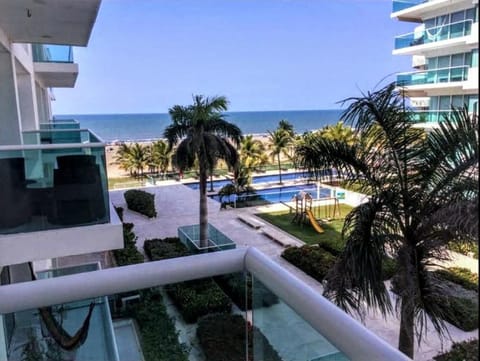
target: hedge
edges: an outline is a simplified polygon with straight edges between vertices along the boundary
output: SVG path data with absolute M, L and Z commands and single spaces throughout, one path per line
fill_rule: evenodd
M 127 205 L 129 209 L 135 211 L 144 215 L 150 218 L 158 216 L 155 208 L 155 201 L 154 199 L 155 195 L 141 190 L 129 190 L 124 193 L 124 197 L 126 201 Z
M 176 331 L 174 322 L 167 313 L 161 296 L 157 290 L 145 290 L 141 292 L 141 302 L 127 307 L 127 314 L 135 319 L 139 327 L 142 350 L 145 361 L 188 361 L 188 351 L 184 344 L 180 344 L 178 338 L 178 332 Z
M 462 286 L 464 288 L 470 290 L 474 290 L 478 292 L 478 274 L 472 273 L 469 269 L 465 268 L 455 267 L 451 267 L 447 269 L 440 269 L 433 272 L 441 278 L 447 280 Z
M 124 249 L 114 250 L 113 252 L 117 265 L 121 266 L 142 263 L 144 262 L 144 257 L 138 250 L 136 246 L 136 237 L 133 231 L 134 224 L 130 223 L 123 223 L 123 224 Z
M 189 251 L 183 243 L 181 243 L 179 237 L 170 237 L 162 239 L 155 239 L 145 240 L 144 247 L 145 253 L 150 260 L 155 261 L 165 259 L 185 256 L 190 255 Z
M 316 245 L 305 245 L 301 247 L 289 247 L 282 253 L 282 257 L 321 283 L 330 269 L 335 263 L 336 257 L 322 248 Z
M 167 292 L 176 306 L 186 323 L 193 323 L 197 321 L 199 317 L 212 313 L 227 313 L 231 311 L 232 304 L 229 298 L 223 292 L 217 284 L 210 278 L 207 279 L 195 280 L 170 285 L 166 287 Z
M 278 303 L 278 297 L 259 282 L 254 282 L 252 289 L 252 278 L 248 273 L 248 275 L 241 273 L 219 276 L 214 278 L 215 281 L 225 293 L 236 305 L 240 309 L 244 311 L 252 309 L 252 290 L 254 293 L 254 308 L 267 307 Z M 246 289 L 247 288 L 248 292 L 246 295 Z
M 220 315 L 211 315 L 203 318 L 199 321 L 197 331 L 197 337 L 207 360 L 210 361 L 244 361 L 246 358 L 245 352 L 247 339 L 246 338 L 245 319 L 239 315 L 231 315 L 224 314 Z M 257 345 L 262 345 L 263 354 L 261 360 L 265 361 L 280 361 L 282 360 L 262 333 L 255 327 L 250 326 L 248 347 L 249 359 L 253 357 L 254 353 L 253 346 L 253 339 Z M 259 351 L 256 345 L 254 354 L 258 354 Z
M 450 351 L 436 356 L 434 358 L 435 361 L 478 361 L 478 340 L 468 340 L 470 341 L 465 341 L 457 343 L 454 343 Z
M 444 312 L 444 320 L 464 331 L 470 331 L 478 329 L 478 303 L 470 299 L 451 296 L 442 296 L 438 301 Z

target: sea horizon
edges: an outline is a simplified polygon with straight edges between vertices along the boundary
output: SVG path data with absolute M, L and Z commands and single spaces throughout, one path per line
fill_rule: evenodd
M 163 130 L 172 122 L 168 113 L 137 113 L 105 114 L 68 114 L 54 115 L 54 120 L 75 119 L 80 122 L 81 128 L 89 128 L 104 141 L 108 143 L 121 142 L 145 142 L 163 138 Z M 295 132 L 300 134 L 309 131 L 318 129 L 328 125 L 336 124 L 340 120 L 344 109 L 325 109 L 321 110 L 289 110 L 225 112 L 226 119 L 240 127 L 243 134 L 264 135 L 276 129 L 279 121 L 283 119 L 289 121 L 293 126 Z

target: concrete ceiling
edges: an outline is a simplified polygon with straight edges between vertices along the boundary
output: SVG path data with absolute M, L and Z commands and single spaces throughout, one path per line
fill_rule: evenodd
M 0 26 L 6 33 L 11 42 L 28 43 L 65 44 L 77 46 L 86 46 L 98 13 L 101 0 L 0 0 Z

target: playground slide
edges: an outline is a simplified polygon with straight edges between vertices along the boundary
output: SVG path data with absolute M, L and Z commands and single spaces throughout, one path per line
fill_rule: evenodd
M 311 210 L 307 209 L 306 212 L 311 224 L 315 230 L 319 233 L 324 233 L 324 229 L 320 226 L 318 222 L 315 218 Z

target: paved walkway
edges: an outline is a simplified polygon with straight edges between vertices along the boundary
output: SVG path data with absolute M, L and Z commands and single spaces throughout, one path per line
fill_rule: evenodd
M 156 218 L 150 219 L 139 214 L 128 210 L 123 196 L 124 190 L 110 191 L 111 202 L 116 206 L 124 207 L 124 221 L 135 223 L 134 233 L 138 236 L 137 246 L 143 252 L 143 242 L 147 239 L 177 236 L 177 227 L 185 225 L 198 224 L 199 202 L 199 196 L 197 191 L 178 183 L 174 185 L 151 187 L 143 189 L 154 194 L 158 214 Z M 258 208 L 251 208 L 220 210 L 220 204 L 210 198 L 208 202 L 209 222 L 235 242 L 239 246 L 254 246 L 303 281 L 320 293 L 324 290 L 321 284 L 280 257 L 284 248 L 262 234 L 260 230 L 256 230 L 237 219 L 239 214 L 246 214 L 250 216 L 261 210 Z M 379 314 L 372 312 L 365 317 L 365 325 L 396 348 L 398 344 L 399 319 L 391 315 L 385 319 Z M 430 360 L 442 349 L 440 339 L 431 325 L 420 347 L 415 353 L 415 360 Z M 478 337 L 478 330 L 470 332 L 464 332 L 450 325 L 448 329 L 453 340 L 459 341 Z M 294 242 L 301 244 L 300 240 L 294 238 L 280 230 L 276 229 Z M 451 345 L 451 340 L 445 340 L 442 348 L 448 350 Z M 261 207 L 262 210 L 267 210 L 277 206 Z M 277 228 L 267 224 L 263 228 Z M 396 295 L 391 294 L 392 301 Z

